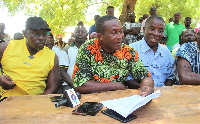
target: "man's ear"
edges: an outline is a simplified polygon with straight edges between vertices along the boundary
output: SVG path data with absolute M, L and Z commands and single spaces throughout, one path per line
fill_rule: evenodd
M 97 33 L 97 38 L 100 40 L 102 40 L 102 34 L 101 33 Z
M 27 30 L 22 30 L 22 32 L 25 38 L 27 38 Z

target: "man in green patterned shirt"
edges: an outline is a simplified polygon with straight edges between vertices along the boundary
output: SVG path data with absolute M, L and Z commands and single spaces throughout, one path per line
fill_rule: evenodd
M 76 91 L 82 93 L 89 93 L 106 91 L 113 90 L 123 90 L 129 88 L 134 88 L 134 84 L 125 84 L 126 78 L 130 72 L 135 80 L 136 85 L 140 85 L 141 93 L 144 97 L 145 96 L 153 92 L 154 83 L 149 72 L 143 65 L 143 64 L 139 58 L 137 51 L 130 47 L 121 43 L 124 37 L 123 28 L 121 24 L 117 18 L 113 16 L 108 15 L 101 17 L 97 20 L 96 25 L 96 29 L 98 38 L 93 40 L 88 41 L 81 46 L 79 50 L 77 55 L 73 73 L 72 77 L 73 79 L 73 84 Z

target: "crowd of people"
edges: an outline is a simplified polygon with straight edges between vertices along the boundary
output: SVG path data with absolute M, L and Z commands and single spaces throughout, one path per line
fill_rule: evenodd
M 107 6 L 106 15 L 101 17 L 98 15 L 93 16 L 95 22 L 90 28 L 88 32 L 84 26 L 83 22 L 79 21 L 72 35 L 69 39 L 67 43 L 62 40 L 63 36 L 61 34 L 57 35 L 58 41 L 54 41 L 54 35 L 46 21 L 39 17 L 31 17 L 27 19 L 25 29 L 20 34 L 19 32 L 14 35 L 14 40 L 7 42 L 5 41 L 6 35 L 4 32 L 5 27 L 4 23 L 0 23 L 0 62 L 1 66 L 0 85 L 0 99 L 2 100 L 10 96 L 47 94 L 62 93 L 63 89 L 69 89 L 74 88 L 76 92 L 85 93 L 90 93 L 114 90 L 124 90 L 128 88 L 140 88 L 140 92 L 142 96 L 146 96 L 154 91 L 154 87 L 170 86 L 174 84 L 200 85 L 200 60 L 199 56 L 200 40 L 200 31 L 196 31 L 190 27 L 191 21 L 191 17 L 186 17 L 183 26 L 179 21 L 181 18 L 181 12 L 174 13 L 174 18 L 170 18 L 168 25 L 162 17 L 157 15 L 157 9 L 151 6 L 149 13 L 151 15 L 145 14 L 136 22 L 136 17 L 134 12 L 128 13 L 130 21 L 123 24 L 114 16 L 114 6 Z

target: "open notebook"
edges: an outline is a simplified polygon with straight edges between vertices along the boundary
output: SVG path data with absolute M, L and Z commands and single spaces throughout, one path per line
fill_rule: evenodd
M 161 94 L 160 90 L 157 91 L 145 97 L 143 97 L 139 95 L 135 95 L 128 97 L 121 98 L 117 99 L 102 101 L 101 102 L 104 106 L 115 111 L 121 115 L 126 118 L 129 115 L 134 111 L 140 107 L 144 105 L 150 101 L 151 100 L 160 96 Z

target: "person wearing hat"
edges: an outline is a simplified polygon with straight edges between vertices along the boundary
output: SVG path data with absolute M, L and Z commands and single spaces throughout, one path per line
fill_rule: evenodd
M 58 88 L 58 85 L 60 77 L 59 62 L 57 57 L 54 52 L 45 46 L 43 45 L 46 41 L 47 35 L 47 31 L 51 30 L 46 22 L 40 17 L 31 17 L 27 19 L 25 29 L 23 33 L 26 39 L 20 40 L 14 40 L 9 42 L 5 42 L 0 44 L 0 57 L 2 68 L 2 75 L 0 75 L 0 90 L 1 100 L 6 97 L 13 96 L 30 95 L 51 94 L 56 92 Z
M 59 48 L 60 47 L 61 50 L 64 48 L 67 43 L 62 40 L 63 38 L 64 37 L 60 34 L 58 35 L 57 36 L 59 40 L 60 41 L 55 42 L 55 46 L 56 44 Z

